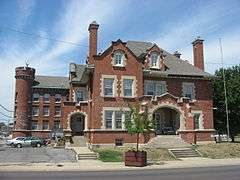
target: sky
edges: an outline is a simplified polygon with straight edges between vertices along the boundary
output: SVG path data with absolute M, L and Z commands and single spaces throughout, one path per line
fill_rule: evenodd
M 221 38 L 223 48 L 224 66 L 229 67 L 240 63 L 240 0 L 171 0 L 167 1 L 163 0 L 107 0 L 24 0 L 0 0 L 0 103 L 10 110 L 13 110 L 13 105 L 15 82 L 14 75 L 15 67 L 19 66 L 23 66 L 27 63 L 36 69 L 36 74 L 59 76 L 68 76 L 68 63 L 73 62 L 81 64 L 85 63 L 88 51 L 88 26 L 93 20 L 100 24 L 98 35 L 98 52 L 102 52 L 110 45 L 111 41 L 115 41 L 120 38 L 123 41 L 131 40 L 142 41 L 149 41 L 157 44 L 162 48 L 171 53 L 177 50 L 182 54 L 182 59 L 187 60 L 192 64 L 192 47 L 191 43 L 195 38 L 199 36 L 204 39 L 205 70 L 210 73 L 214 74 L 215 70 L 221 67 L 221 59 L 219 47 L 219 38 Z M 6 111 L 0 107 L 0 112 L 12 117 L 11 113 Z M 0 121 L 9 119 L 0 113 Z

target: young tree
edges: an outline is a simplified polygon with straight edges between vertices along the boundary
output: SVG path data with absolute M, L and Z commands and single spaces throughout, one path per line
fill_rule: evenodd
M 240 65 L 236 66 L 234 66 L 230 68 L 225 69 L 226 84 L 227 94 L 228 103 L 230 135 L 232 139 L 233 142 L 234 140 L 234 136 L 240 133 Z M 213 94 L 214 107 L 218 108 L 214 111 L 214 121 L 215 129 L 221 132 L 226 132 L 226 120 L 225 99 L 224 95 L 223 76 L 223 69 L 221 68 L 214 73 L 217 77 L 213 82 L 214 93 Z
M 130 134 L 132 135 L 136 135 L 136 151 L 139 151 L 139 142 L 140 134 L 142 134 L 145 132 L 149 132 L 154 126 L 154 122 L 150 119 L 148 118 L 148 114 L 146 110 L 143 113 L 141 110 L 140 105 L 136 105 L 138 106 L 132 107 L 130 105 L 130 112 L 126 112 L 125 115 L 125 127 Z

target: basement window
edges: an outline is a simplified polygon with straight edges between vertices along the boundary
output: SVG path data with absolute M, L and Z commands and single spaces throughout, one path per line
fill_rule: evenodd
M 123 146 L 123 139 L 115 139 L 115 146 Z

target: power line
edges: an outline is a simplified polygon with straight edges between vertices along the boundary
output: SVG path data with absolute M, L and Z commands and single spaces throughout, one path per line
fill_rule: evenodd
M 0 103 L 0 107 L 1 107 L 5 110 L 9 112 L 15 112 L 10 110 L 9 110 L 4 106 L 1 104 Z
M 4 116 L 4 117 L 11 118 L 15 118 L 10 116 L 9 116 L 5 114 L 0 111 L 0 114 Z
M 68 41 L 61 40 L 53 38 L 48 37 L 35 34 L 22 31 L 9 27 L 5 26 L 1 26 L 1 28 L 9 31 L 20 33 L 25 35 L 39 38 L 43 39 L 47 39 L 48 40 L 57 42 L 62 43 L 68 44 L 74 46 L 83 47 L 87 47 L 89 46 L 79 44 L 77 43 L 72 42 Z

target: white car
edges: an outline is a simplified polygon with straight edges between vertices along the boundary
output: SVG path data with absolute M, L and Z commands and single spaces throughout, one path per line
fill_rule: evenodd
M 13 146 L 15 142 L 21 141 L 25 139 L 25 137 L 16 137 L 16 138 L 9 140 L 6 141 L 6 145 L 11 146 Z

